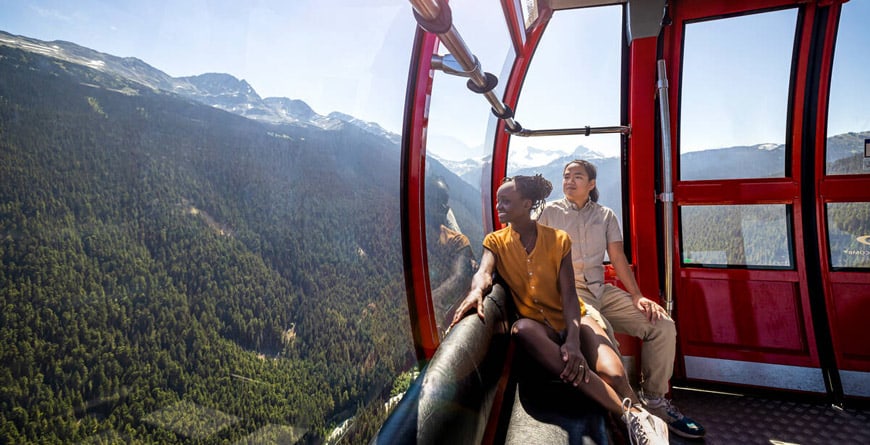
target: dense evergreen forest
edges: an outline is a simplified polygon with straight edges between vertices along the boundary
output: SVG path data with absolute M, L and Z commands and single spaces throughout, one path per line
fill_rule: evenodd
M 87 68 L 0 46 L 0 393 L 0 443 L 248 443 L 320 442 L 336 423 L 355 415 L 357 420 L 345 435 L 349 443 L 364 442 L 376 429 L 395 377 L 413 365 L 402 272 L 399 219 L 397 147 L 349 125 L 333 131 L 302 127 L 266 125 L 156 91 Z

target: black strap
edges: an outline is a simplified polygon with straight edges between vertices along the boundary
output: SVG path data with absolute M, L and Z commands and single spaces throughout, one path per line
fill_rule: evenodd
M 480 87 L 474 83 L 472 79 L 469 79 L 467 83 L 467 88 L 472 91 L 479 94 L 484 94 L 494 89 L 498 84 L 498 78 L 494 75 L 490 73 L 486 72 L 485 75 L 486 80 L 484 86 Z
M 503 119 L 513 118 L 514 117 L 514 113 L 512 109 L 508 106 L 504 104 L 505 111 L 502 113 L 498 113 L 495 108 L 491 108 L 492 114 L 498 118 Z

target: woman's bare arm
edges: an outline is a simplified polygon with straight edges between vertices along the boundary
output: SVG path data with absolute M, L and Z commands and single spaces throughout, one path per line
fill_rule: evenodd
M 480 319 L 484 321 L 483 300 L 484 295 L 491 290 L 493 281 L 493 275 L 497 261 L 495 256 L 489 249 L 484 249 L 478 271 L 474 275 L 472 279 L 471 288 L 465 299 L 461 302 L 454 315 L 453 321 L 450 326 L 451 328 L 461 320 L 470 309 L 475 308 Z

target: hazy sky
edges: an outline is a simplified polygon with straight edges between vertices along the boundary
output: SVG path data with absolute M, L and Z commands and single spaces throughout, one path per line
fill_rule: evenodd
M 412 38 L 416 27 L 408 0 L 147 0 L 0 0 L 0 30 L 43 40 L 66 40 L 115 56 L 136 57 L 174 77 L 214 72 L 228 73 L 246 81 L 263 97 L 277 96 L 304 100 L 319 114 L 341 111 L 400 133 Z M 794 11 L 725 20 L 713 27 L 691 25 L 688 34 L 697 36 L 686 53 L 721 56 L 689 62 L 695 72 L 686 75 L 686 86 L 699 98 L 695 104 L 686 101 L 684 150 L 783 141 L 786 88 L 782 65 L 789 63 L 791 38 L 777 40 L 773 37 L 794 31 Z M 619 125 L 618 60 L 602 64 L 595 54 L 619 54 L 620 7 L 557 12 L 545 34 L 517 108 L 517 120 L 528 129 Z M 456 160 L 480 155 L 490 115 L 488 103 L 465 88 L 465 80 L 437 73 L 430 113 L 430 151 Z M 864 55 L 870 44 L 870 30 L 859 23 L 870 16 L 870 0 L 853 0 L 844 6 L 853 13 L 843 20 L 855 29 L 850 45 L 841 51 L 852 61 L 849 69 L 837 75 L 845 86 L 833 88 L 832 133 L 870 129 L 866 105 L 870 100 L 870 82 L 865 81 L 870 64 Z M 454 23 L 486 70 L 500 76 L 508 52 L 507 32 L 496 0 L 452 0 Z M 618 137 L 524 139 L 520 142 L 542 148 L 570 150 L 580 144 L 613 156 L 617 153 Z M 724 96 L 706 95 L 708 90 L 726 91 Z M 583 57 L 561 57 L 566 50 Z M 727 89 L 710 87 L 727 84 Z M 758 99 L 765 94 L 774 99 Z

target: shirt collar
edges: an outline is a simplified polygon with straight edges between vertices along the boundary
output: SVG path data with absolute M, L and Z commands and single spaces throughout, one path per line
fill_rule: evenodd
M 591 197 L 586 199 L 588 200 L 586 202 L 583 206 L 579 206 L 575 204 L 571 201 L 566 198 L 568 197 L 563 197 L 563 200 L 566 206 L 567 207 L 572 210 L 579 211 L 580 211 L 590 206 L 592 202 Z

